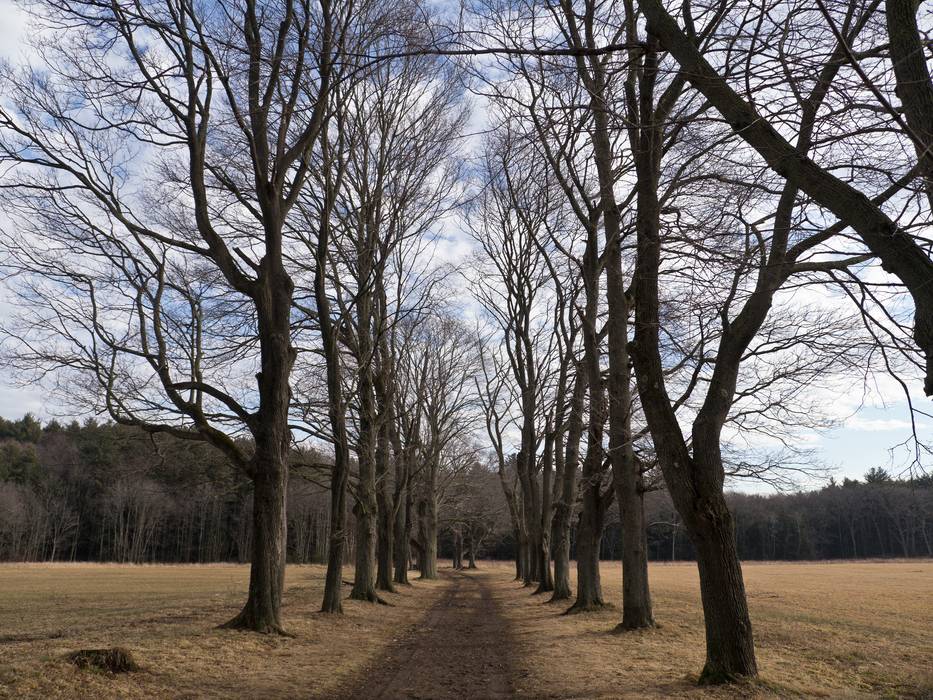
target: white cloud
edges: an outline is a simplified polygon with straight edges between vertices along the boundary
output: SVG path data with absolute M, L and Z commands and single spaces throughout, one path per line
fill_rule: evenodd
M 27 19 L 24 12 L 9 0 L 0 0 L 0 59 L 15 60 L 18 56 L 22 47 L 22 39 L 25 33 Z
M 845 422 L 845 428 L 849 429 L 872 432 L 893 431 L 911 430 L 912 426 L 911 422 L 907 420 L 894 418 L 890 419 L 872 419 L 866 418 L 856 415 Z M 931 427 L 924 423 L 917 423 L 916 428 L 920 430 Z

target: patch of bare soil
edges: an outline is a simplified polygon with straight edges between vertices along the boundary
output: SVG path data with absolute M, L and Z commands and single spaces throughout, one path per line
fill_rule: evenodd
M 483 570 L 464 572 L 449 569 L 438 572 L 447 587 L 422 621 L 406 637 L 391 645 L 386 653 L 369 666 L 340 696 L 346 700 L 440 700 L 470 698 L 496 699 L 512 697 L 511 677 L 512 640 L 508 622 L 501 613 L 493 584 L 497 575 Z

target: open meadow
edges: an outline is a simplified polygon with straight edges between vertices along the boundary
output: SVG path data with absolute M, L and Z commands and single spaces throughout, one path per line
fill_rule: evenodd
M 214 628 L 237 611 L 249 574 L 245 565 L 137 566 L 78 564 L 0 565 L 0 697 L 287 697 L 434 698 L 495 697 L 562 698 L 679 697 L 932 697 L 933 685 L 933 561 L 744 565 L 761 671 L 758 681 L 709 689 L 695 685 L 705 655 L 696 568 L 693 564 L 657 564 L 650 567 L 658 629 L 613 635 L 618 609 L 563 617 L 564 604 L 549 604 L 512 580 L 514 569 L 506 563 L 481 562 L 479 570 L 458 572 L 442 567 L 439 581 L 420 581 L 386 596 L 389 607 L 346 600 L 344 617 L 318 614 L 323 588 L 323 566 L 289 566 L 284 621 L 290 638 Z M 127 647 L 143 668 L 138 672 L 115 676 L 73 668 L 63 657 L 73 650 L 111 646 Z M 621 600 L 621 566 L 607 562 L 601 566 L 606 600 Z

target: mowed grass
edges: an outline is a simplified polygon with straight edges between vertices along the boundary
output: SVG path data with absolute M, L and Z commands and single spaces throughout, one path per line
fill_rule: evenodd
M 299 697 L 329 698 L 354 679 L 383 650 L 421 618 L 444 584 L 420 581 L 396 594 L 384 594 L 392 607 L 346 600 L 344 617 L 317 613 L 322 599 L 324 568 L 319 566 L 290 566 L 287 571 L 284 624 L 293 637 L 268 636 L 215 628 L 234 615 L 245 600 L 249 567 L 230 565 L 168 566 L 135 566 L 80 564 L 0 565 L 0 697 L 72 698 Z M 76 649 L 121 646 L 128 648 L 142 667 L 142 672 L 115 676 L 78 669 L 65 662 L 62 656 Z
M 565 603 L 548 604 L 544 595 L 534 597 L 511 580 L 513 569 L 503 565 L 496 584 L 502 612 L 511 619 L 514 638 L 516 689 L 522 695 L 535 698 L 758 697 L 886 697 L 933 698 L 933 561 L 914 561 L 847 563 L 747 563 L 743 565 L 761 676 L 758 681 L 729 687 L 701 688 L 695 684 L 705 658 L 705 641 L 700 604 L 697 571 L 694 564 L 654 564 L 649 568 L 658 630 L 612 634 L 612 630 L 621 618 L 621 565 L 604 562 L 601 575 L 606 600 L 618 608 L 580 615 L 561 616 Z

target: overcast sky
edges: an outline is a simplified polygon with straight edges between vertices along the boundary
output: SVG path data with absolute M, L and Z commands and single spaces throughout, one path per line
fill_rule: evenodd
M 836 479 L 847 477 L 859 478 L 871 467 L 885 467 L 898 474 L 908 466 L 912 454 L 903 444 L 910 436 L 910 416 L 902 389 L 892 380 L 881 380 L 866 396 L 859 382 L 835 392 L 827 392 L 826 401 L 834 416 L 843 424 L 839 427 L 822 433 L 809 433 L 801 436 L 801 443 L 813 451 L 819 460 L 835 470 Z M 45 401 L 42 390 L 35 387 L 17 386 L 14 378 L 0 369 L 0 415 L 15 419 L 28 411 L 45 419 L 59 412 L 58 407 Z M 26 50 L 22 41 L 26 22 L 10 0 L 0 0 L 0 57 L 15 62 Z M 931 409 L 930 400 L 922 397 L 917 383 L 912 388 L 916 405 L 927 411 Z M 916 424 L 921 435 L 933 436 L 933 421 L 921 417 Z M 0 318 L 10 309 L 0 301 Z M 928 457 L 924 466 L 928 472 L 933 468 L 933 461 Z

